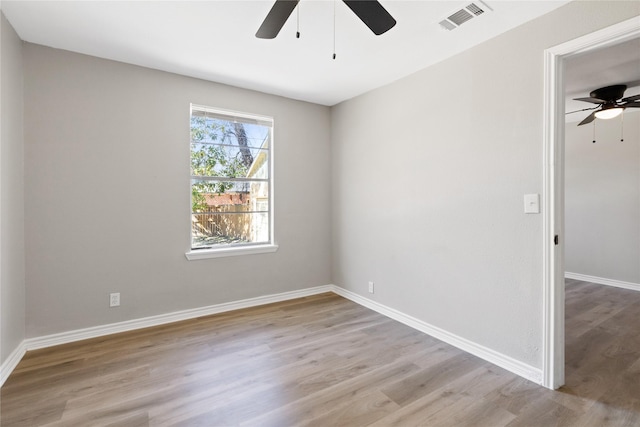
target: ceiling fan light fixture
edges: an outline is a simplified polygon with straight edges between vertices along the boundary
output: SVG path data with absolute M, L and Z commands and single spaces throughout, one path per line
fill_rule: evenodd
M 614 118 L 618 116 L 623 112 L 624 108 L 622 107 L 618 107 L 614 106 L 609 108 L 603 109 L 595 113 L 595 117 L 599 119 L 610 119 Z

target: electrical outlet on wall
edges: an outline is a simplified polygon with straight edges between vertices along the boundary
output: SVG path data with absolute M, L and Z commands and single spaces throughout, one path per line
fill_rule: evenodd
M 109 301 L 110 307 L 115 307 L 120 306 L 120 293 L 111 293 L 110 295 L 110 299 Z
M 373 294 L 374 292 L 374 283 L 373 281 L 369 281 L 368 284 L 368 292 Z

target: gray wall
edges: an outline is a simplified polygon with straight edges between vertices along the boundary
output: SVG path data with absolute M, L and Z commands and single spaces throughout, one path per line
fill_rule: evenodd
M 25 287 L 24 212 L 23 121 L 23 78 L 22 43 L 4 15 L 0 11 L 1 29 L 1 60 L 0 153 L 0 327 L 0 363 L 4 363 L 7 358 L 18 346 L 25 337 Z
M 27 338 L 248 298 L 330 284 L 330 112 L 330 108 L 25 43 L 25 165 L 28 172 L 25 181 L 26 264 L 27 300 Z M 187 261 L 184 254 L 189 247 L 190 219 L 189 162 L 189 107 L 191 103 L 275 117 L 275 232 L 279 250 L 274 253 L 193 261 Z M 121 292 L 121 307 L 108 308 L 108 293 Z
M 338 105 L 332 109 L 332 227 L 333 233 L 332 272 L 334 283 L 466 339 L 538 368 L 542 367 L 542 215 L 523 214 L 523 194 L 542 192 L 543 51 L 547 48 L 640 14 L 640 2 L 574 2 L 458 55 L 394 83 Z M 367 280 L 376 282 L 376 294 L 367 294 Z
M 598 120 L 596 124 L 596 144 L 590 143 L 593 139 L 593 126 L 587 125 L 578 127 L 576 123 L 568 123 L 566 127 L 565 150 L 565 217 L 566 225 L 565 268 L 568 272 L 640 284 L 640 112 L 629 110 L 624 114 L 624 142 L 620 143 L 621 119 Z

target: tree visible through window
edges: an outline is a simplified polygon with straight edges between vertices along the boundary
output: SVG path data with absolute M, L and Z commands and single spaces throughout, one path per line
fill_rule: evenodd
M 244 245 L 272 243 L 270 191 L 272 119 L 216 110 L 210 108 L 191 105 L 191 224 L 191 249 L 209 249 Z

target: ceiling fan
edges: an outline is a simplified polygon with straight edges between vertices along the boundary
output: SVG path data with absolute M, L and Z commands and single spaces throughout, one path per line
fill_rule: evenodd
M 590 123 L 597 118 L 603 119 L 607 119 L 615 117 L 622 113 L 625 108 L 640 108 L 640 102 L 636 101 L 640 99 L 640 94 L 624 98 L 624 93 L 627 88 L 627 85 L 614 85 L 597 89 L 591 92 L 589 97 L 579 98 L 574 98 L 576 100 L 598 104 L 598 106 L 571 112 L 566 114 L 576 113 L 580 111 L 595 110 L 588 116 L 578 124 L 578 126 Z
M 377 0 L 343 0 L 346 5 L 354 12 L 375 35 L 380 35 L 391 29 L 396 23 L 396 21 Z M 297 5 L 300 0 L 276 0 L 257 32 L 255 37 L 265 39 L 271 39 L 275 38 Z

